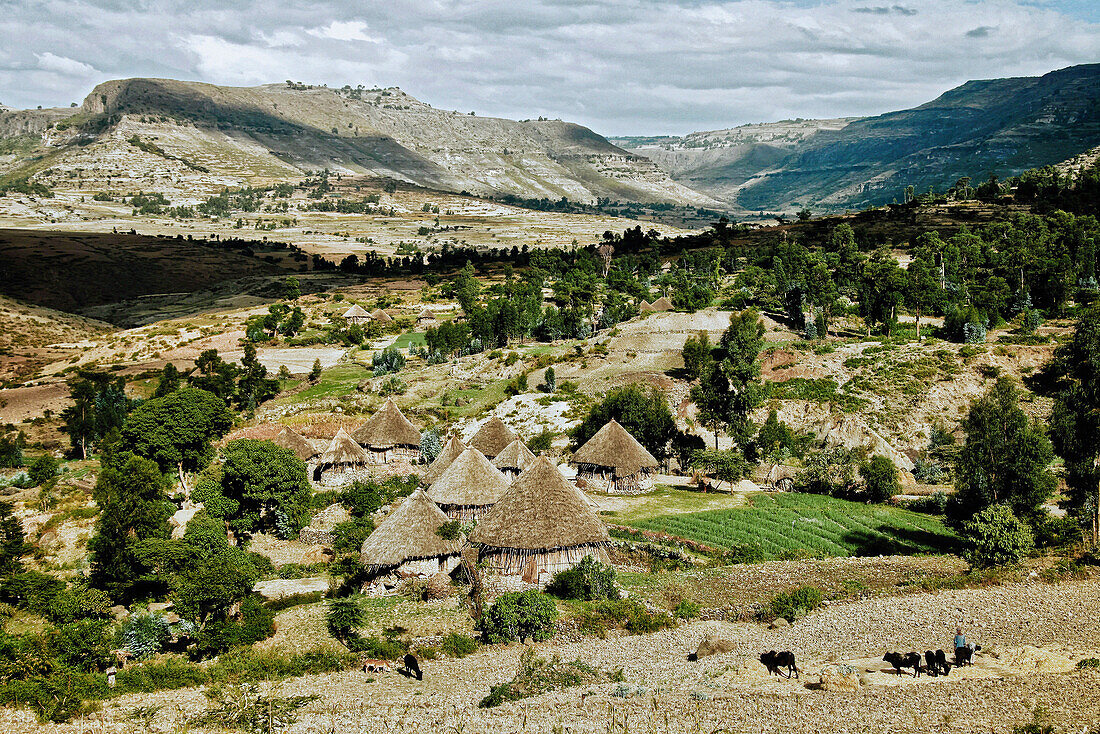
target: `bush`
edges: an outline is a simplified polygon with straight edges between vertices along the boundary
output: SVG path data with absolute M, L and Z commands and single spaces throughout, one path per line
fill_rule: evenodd
M 215 706 L 188 723 L 203 728 L 234 729 L 257 734 L 273 732 L 291 725 L 297 721 L 299 709 L 321 698 L 316 694 L 301 696 L 284 697 L 273 694 L 261 695 L 258 687 L 254 683 L 247 686 L 230 686 L 224 689 L 218 687 L 205 693 Z
M 964 524 L 963 528 L 968 548 L 963 556 L 974 566 L 980 568 L 1013 564 L 1019 561 L 1034 548 L 1034 537 L 1030 526 L 1018 518 L 1007 505 L 998 504 L 987 508 L 974 516 L 973 520 Z
M 353 652 L 364 653 L 372 658 L 388 660 L 396 660 L 403 657 L 408 650 L 408 645 L 392 637 L 381 638 L 373 636 L 371 637 L 355 639 L 350 642 L 349 647 Z
M 619 592 L 615 585 L 615 570 L 611 566 L 600 563 L 593 556 L 585 556 L 575 567 L 556 573 L 546 588 L 546 592 L 563 599 L 582 600 L 591 601 L 596 600 L 619 599 Z
M 679 619 L 693 619 L 698 617 L 700 613 L 700 606 L 697 604 L 686 599 L 682 599 L 673 611 L 673 616 Z
M 160 652 L 171 636 L 168 622 L 163 615 L 146 613 L 135 615 L 128 619 L 122 628 L 120 633 L 125 649 L 129 650 L 137 660 L 150 657 Z
M 542 694 L 557 689 L 582 685 L 592 685 L 621 679 L 621 675 L 611 675 L 595 669 L 581 661 L 563 662 L 556 656 L 549 660 L 538 658 L 535 654 L 533 648 L 528 648 L 521 656 L 517 673 L 512 681 L 491 688 L 489 695 L 479 702 L 479 708 L 489 708 L 508 702 Z
M 327 606 L 326 615 L 326 622 L 328 630 L 332 636 L 346 644 L 350 640 L 358 636 L 357 630 L 364 624 L 365 616 L 363 609 L 355 598 L 345 597 L 330 600 Z
M 524 643 L 529 638 L 537 642 L 549 639 L 553 634 L 558 615 L 555 604 L 551 597 L 535 590 L 522 592 L 513 592 L 505 594 L 498 598 L 486 612 L 481 622 L 483 637 L 489 643 L 506 642 L 517 639 Z
M 372 357 L 372 370 L 375 376 L 385 375 L 398 372 L 406 366 L 406 359 L 396 347 L 387 347 L 380 352 L 376 352 Z
M 42 616 L 48 616 L 56 598 L 65 588 L 64 583 L 50 575 L 35 571 L 26 571 L 9 577 L 0 582 L 0 600 Z
M 675 620 L 666 612 L 651 612 L 639 602 L 629 599 L 603 601 L 578 616 L 578 625 L 581 631 L 603 637 L 608 629 L 612 627 L 626 630 L 632 634 L 644 634 L 675 626 Z
M 816 609 L 823 602 L 823 593 L 819 588 L 811 586 L 804 586 L 786 592 L 782 592 L 773 597 L 769 603 L 769 610 L 777 617 L 784 618 L 789 622 L 793 622 Z
M 461 658 L 476 652 L 479 647 L 478 641 L 471 637 L 460 633 L 452 632 L 445 636 L 440 643 L 440 649 L 447 655 L 451 657 Z
M 60 464 L 52 455 L 44 454 L 36 459 L 28 468 L 28 476 L 35 486 L 39 486 L 47 482 L 57 476 Z
M 201 658 L 219 654 L 235 647 L 247 646 L 270 637 L 275 632 L 274 619 L 275 613 L 270 607 L 264 606 L 259 599 L 250 596 L 241 602 L 239 617 L 212 621 L 206 625 L 197 639 L 195 651 Z
M 887 457 L 876 455 L 860 467 L 859 472 L 864 482 L 869 501 L 876 503 L 888 502 L 894 495 L 901 493 L 901 486 L 899 481 L 897 468 L 892 460 Z
M 1100 670 L 1100 658 L 1086 658 L 1081 660 L 1076 663 L 1076 669 L 1082 670 L 1085 669 Z

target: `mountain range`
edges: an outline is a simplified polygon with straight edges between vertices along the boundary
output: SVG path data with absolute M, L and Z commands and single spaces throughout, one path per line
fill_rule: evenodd
M 1041 76 L 968 82 L 921 106 L 871 117 L 783 121 L 673 137 L 606 138 L 587 128 L 559 120 L 508 120 L 434 108 L 396 88 L 331 88 L 290 82 L 243 88 L 159 79 L 120 79 L 98 85 L 79 107 L 41 110 L 0 110 L 0 183 L 20 178 L 79 181 L 85 187 L 167 186 L 178 192 L 292 181 L 324 168 L 344 174 L 388 177 L 433 189 L 493 196 L 676 204 L 724 209 L 732 213 L 854 209 L 902 198 L 905 187 L 946 189 L 961 177 L 1011 176 L 1032 167 L 1055 164 L 1100 145 L 1100 63 L 1067 68 Z

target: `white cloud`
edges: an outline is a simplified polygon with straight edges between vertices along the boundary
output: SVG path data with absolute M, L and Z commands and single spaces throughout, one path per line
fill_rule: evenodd
M 312 29 L 307 32 L 318 37 L 342 41 L 354 41 L 377 42 L 376 38 L 366 35 L 367 25 L 364 21 L 338 21 L 334 20 L 326 26 Z
M 95 68 L 85 63 L 47 51 L 40 54 L 34 54 L 38 62 L 37 69 L 54 72 L 62 75 L 76 77 L 88 77 L 98 73 Z

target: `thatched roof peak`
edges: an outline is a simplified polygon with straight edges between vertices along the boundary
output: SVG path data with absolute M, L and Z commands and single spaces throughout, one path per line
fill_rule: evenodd
M 461 536 L 452 540 L 441 538 L 435 531 L 450 519 L 427 497 L 423 490 L 417 489 L 366 538 L 361 549 L 362 563 L 369 568 L 382 568 L 400 565 L 406 561 L 446 556 L 458 554 L 466 540 Z
M 385 311 L 380 308 L 370 314 L 371 318 L 382 323 L 389 323 L 393 321 L 392 317 Z
M 290 428 L 284 426 L 273 440 L 275 444 L 292 452 L 303 461 L 308 461 L 319 454 L 318 452 L 309 441 Z
M 337 432 L 326 450 L 321 456 L 319 463 L 328 465 L 347 464 L 363 464 L 368 463 L 369 457 L 359 444 L 341 427 Z
M 658 467 L 659 462 L 624 428 L 613 418 L 599 430 L 582 446 L 578 449 L 573 458 L 574 463 L 613 468 L 617 476 L 631 476 L 642 469 Z
M 384 448 L 399 445 L 420 446 L 420 432 L 404 415 L 391 397 L 365 424 L 353 432 L 352 437 L 362 445 L 373 448 Z
M 467 447 L 456 434 L 451 437 L 443 447 L 441 452 L 432 462 L 422 477 L 422 481 L 429 486 L 436 481 L 443 472 Z
M 479 520 L 470 538 L 471 542 L 490 548 L 532 550 L 546 550 L 609 542 L 610 538 L 606 528 L 579 490 L 565 479 L 555 465 L 545 456 L 539 456 L 517 479 L 486 515 Z
M 493 458 L 503 451 L 508 445 L 518 437 L 514 431 L 506 425 L 502 419 L 497 416 L 493 417 L 482 425 L 469 442 L 469 446 L 480 451 L 489 458 Z
M 354 304 L 342 314 L 345 319 L 352 318 L 369 318 L 371 314 L 358 304 Z
M 651 308 L 655 311 L 662 312 L 673 310 L 673 305 L 667 297 L 662 296 L 651 304 Z
M 492 465 L 500 469 L 515 469 L 522 471 L 536 459 L 534 453 L 518 438 L 513 441 L 500 453 L 492 460 Z
M 427 496 L 439 506 L 483 507 L 494 504 L 508 489 L 509 481 L 505 475 L 488 461 L 482 453 L 470 447 L 461 453 L 441 474 L 427 491 Z

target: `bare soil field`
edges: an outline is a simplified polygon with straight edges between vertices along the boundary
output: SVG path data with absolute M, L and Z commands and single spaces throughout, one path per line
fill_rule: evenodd
M 754 623 L 697 622 L 656 634 L 605 639 L 560 637 L 535 645 L 538 656 L 582 660 L 603 671 L 622 670 L 624 682 L 568 688 L 490 709 L 476 707 L 492 685 L 512 679 L 524 645 L 488 648 L 468 658 L 424 661 L 425 681 L 410 680 L 394 673 L 366 674 L 357 671 L 299 678 L 280 685 L 281 695 L 318 694 L 322 699 L 308 706 L 290 732 L 553 731 L 592 732 L 974 732 L 1006 732 L 1036 716 L 1073 732 L 1100 723 L 1100 673 L 1074 670 L 1075 661 L 1099 654 L 1100 632 L 1090 611 L 1100 605 L 1100 582 L 1093 580 L 1057 584 L 1029 583 L 858 601 L 827 606 L 786 628 L 770 629 Z M 973 667 L 953 669 L 948 677 L 897 677 L 880 658 L 885 651 L 938 649 L 948 645 L 958 623 L 983 647 Z M 162 705 L 153 727 L 163 731 L 182 726 L 207 705 L 201 689 L 124 697 L 109 705 L 94 731 L 127 731 L 129 714 L 136 706 Z M 766 649 L 793 650 L 799 661 L 802 677 L 789 680 L 768 676 L 756 657 Z M 852 668 L 860 686 L 853 692 L 819 690 L 822 668 L 838 664 Z M 28 712 L 2 711 L 4 731 L 82 731 L 80 724 L 44 727 L 34 723 Z M 727 640 L 730 651 L 692 662 L 687 657 L 707 635 Z

